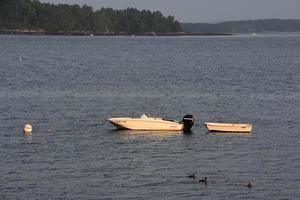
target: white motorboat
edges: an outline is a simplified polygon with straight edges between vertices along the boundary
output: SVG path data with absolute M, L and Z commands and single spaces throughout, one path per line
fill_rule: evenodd
M 252 128 L 252 125 L 250 124 L 245 124 L 227 123 L 216 123 L 206 122 L 205 125 L 209 131 L 222 132 L 242 132 L 247 133 L 251 132 Z
M 119 129 L 136 130 L 160 131 L 177 131 L 186 130 L 186 131 L 190 130 L 193 125 L 194 121 L 194 119 L 192 115 L 186 115 L 181 122 L 160 118 L 154 117 L 150 117 L 144 114 L 139 118 L 132 118 L 128 117 L 116 118 L 109 118 L 108 121 L 113 124 L 113 125 Z

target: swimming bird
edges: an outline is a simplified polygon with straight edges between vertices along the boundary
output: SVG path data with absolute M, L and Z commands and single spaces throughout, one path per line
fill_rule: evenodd
M 254 187 L 253 186 L 250 181 L 249 181 L 247 185 L 246 186 L 246 187 L 250 188 Z
M 189 175 L 186 177 L 190 178 L 195 179 L 196 177 L 195 173 Z
M 199 182 L 201 182 L 205 184 L 207 184 L 207 179 L 208 181 L 207 177 L 204 177 L 204 179 L 200 179 Z

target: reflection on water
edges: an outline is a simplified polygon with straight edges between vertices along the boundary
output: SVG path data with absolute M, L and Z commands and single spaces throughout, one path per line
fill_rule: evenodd
M 208 132 L 209 135 L 218 136 L 229 136 L 233 137 L 236 136 L 251 137 L 252 135 L 252 133 L 250 132 L 243 132 L 245 133 L 239 132 Z
M 113 130 L 115 131 L 111 131 L 122 138 L 126 139 L 130 139 L 147 138 L 164 138 L 181 136 L 186 133 L 182 132 L 184 131 L 146 131 L 128 130 Z
M 31 137 L 32 135 L 32 133 L 30 132 L 23 132 L 23 135 L 26 137 Z
M 33 141 L 32 134 L 23 134 L 24 136 L 24 140 L 23 141 L 27 143 L 32 143 Z

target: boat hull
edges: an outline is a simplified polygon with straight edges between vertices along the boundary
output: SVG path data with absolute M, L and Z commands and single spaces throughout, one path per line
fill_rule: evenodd
M 214 123 L 206 122 L 205 125 L 209 131 L 216 132 L 235 132 L 244 133 L 248 133 L 252 131 L 252 125 L 250 124 L 243 124 L 225 123 Z
M 160 118 L 148 118 L 144 119 L 138 118 L 109 118 L 108 121 L 113 124 L 116 128 L 120 129 L 129 130 L 140 130 L 159 131 L 179 131 L 183 130 L 183 124 L 179 124 L 178 122 L 163 120 Z

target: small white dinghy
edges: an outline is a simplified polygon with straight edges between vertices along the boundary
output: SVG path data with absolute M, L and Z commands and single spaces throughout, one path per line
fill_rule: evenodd
M 252 124 L 245 124 L 227 123 L 218 123 L 206 122 L 205 125 L 209 131 L 220 132 L 235 132 L 250 133 L 252 129 Z

